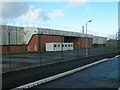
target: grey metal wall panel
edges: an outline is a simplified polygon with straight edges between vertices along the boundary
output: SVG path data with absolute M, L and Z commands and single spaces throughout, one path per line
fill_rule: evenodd
M 39 34 L 43 33 L 41 34 L 53 35 L 57 35 L 64 36 L 62 35 L 66 36 L 77 37 L 82 37 L 86 38 L 86 34 L 79 33 L 75 32 L 65 31 L 56 30 L 43 28 L 29 27 L 18 27 L 8 26 L 4 26 L 3 25 L 4 29 L 0 30 L 0 33 L 2 33 L 2 37 L 3 37 L 1 44 L 4 45 L 8 45 L 8 36 L 7 31 L 12 29 L 11 34 L 11 44 L 16 44 L 14 45 L 19 44 L 28 44 L 28 43 L 31 38 L 33 34 Z M 93 44 L 103 44 L 107 42 L 107 38 L 106 37 L 96 36 L 89 34 L 87 34 L 87 37 L 92 38 L 93 38 Z
M 8 38 L 8 33 L 11 29 L 10 38 L 10 44 L 12 45 L 23 44 L 23 34 L 22 33 L 23 29 L 19 27 L 18 29 L 18 27 L 8 26 L 1 26 L 3 27 L 1 31 L 0 29 L 0 33 L 2 33 L 2 40 L 1 45 L 8 45 L 8 41 L 9 37 Z

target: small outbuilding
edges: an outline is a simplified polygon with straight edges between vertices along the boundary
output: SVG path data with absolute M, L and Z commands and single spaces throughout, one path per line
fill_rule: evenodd
M 46 43 L 46 51 L 63 51 L 61 50 L 65 51 L 69 50 L 73 50 L 73 43 Z

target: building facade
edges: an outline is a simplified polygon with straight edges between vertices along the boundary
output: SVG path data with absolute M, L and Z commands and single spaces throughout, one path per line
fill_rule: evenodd
M 87 46 L 88 48 L 92 48 L 93 46 L 93 44 L 105 44 L 107 42 L 107 38 L 105 37 L 95 36 L 88 34 L 87 35 L 85 34 L 80 33 L 72 32 L 57 30 L 43 28 L 31 27 L 24 27 L 8 26 L 1 26 L 2 28 L 0 31 L 2 34 L 2 40 L 0 44 L 1 50 L 1 51 L 6 52 L 8 51 L 8 47 L 10 46 L 10 50 L 13 51 L 45 51 L 45 44 L 48 43 L 59 43 L 63 42 L 68 43 L 73 43 L 74 47 L 74 49 L 79 49 L 86 48 L 86 40 L 87 42 Z M 10 37 L 9 35 L 10 33 Z

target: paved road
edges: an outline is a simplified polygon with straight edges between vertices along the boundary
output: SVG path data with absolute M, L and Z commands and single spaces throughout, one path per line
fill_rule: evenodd
M 40 66 L 32 68 L 22 70 L 9 72 L 5 73 L 2 74 L 2 82 L 3 88 L 5 88 L 9 89 L 14 88 L 18 86 L 19 86 L 32 82 L 45 78 L 51 76 L 55 75 L 59 73 L 66 72 L 64 71 L 72 70 L 72 69 L 80 67 L 84 65 L 89 64 L 96 61 L 106 58 L 110 58 L 115 56 L 119 54 L 117 53 L 112 53 L 104 55 L 90 56 L 88 60 L 88 57 L 81 58 L 69 61 L 56 63 L 52 64 L 53 65 L 49 64 L 44 66 Z
M 41 60 L 40 58 L 40 54 L 38 53 L 31 53 L 21 54 L 11 55 L 11 59 L 10 64 L 11 64 L 11 68 L 9 68 L 9 60 L 8 55 L 3 55 L 2 60 L 2 67 L 3 71 L 17 68 L 21 68 L 33 65 L 39 64 L 41 61 L 41 63 L 45 63 L 61 60 L 62 58 L 62 52 L 45 52 L 47 53 L 42 53 L 41 56 Z M 67 59 L 76 58 L 77 56 L 82 57 L 86 55 L 85 53 L 85 49 L 82 49 L 77 51 L 73 50 L 75 51 L 64 51 L 63 54 L 63 59 Z M 89 49 L 89 54 L 92 55 L 103 53 L 108 52 L 115 50 L 117 50 L 117 49 L 99 48 L 100 49 L 96 48 L 92 48 L 94 49 Z
M 32 89 L 45 88 L 118 88 L 119 84 L 118 86 L 118 79 L 120 80 L 120 77 L 118 78 L 118 62 L 120 62 L 120 57 L 119 57 L 115 59 L 110 59 L 110 60 L 99 64 L 84 70 L 73 74 L 57 80 L 41 85 L 34 88 Z

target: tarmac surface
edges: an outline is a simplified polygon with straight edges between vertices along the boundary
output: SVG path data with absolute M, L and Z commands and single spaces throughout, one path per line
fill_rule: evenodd
M 51 64 L 46 65 L 44 66 L 40 66 L 32 68 L 21 70 L 15 71 L 4 73 L 2 75 L 2 79 L 3 83 L 2 81 L 3 87 L 5 89 L 9 89 L 14 88 L 18 86 L 19 86 L 32 82 L 45 78 L 51 76 L 61 73 L 66 71 L 71 70 L 75 68 L 80 67 L 84 65 L 89 64 L 93 62 L 101 60 L 101 59 L 115 57 L 113 56 L 119 55 L 120 52 L 115 52 L 117 53 L 111 53 L 103 55 L 99 55 L 95 56 L 85 57 L 73 60 L 62 62 Z
M 31 89 L 47 88 L 118 88 L 120 84 L 120 77 L 117 75 L 119 75 L 118 66 L 118 62 L 120 62 L 120 57 L 118 57 L 114 59 L 109 59 L 109 61 L 103 62 L 101 63 L 86 69 L 81 71 L 67 76 L 53 81 L 49 82 L 33 88 Z

